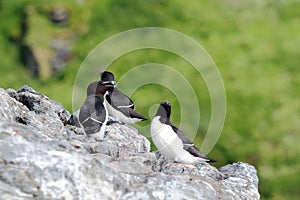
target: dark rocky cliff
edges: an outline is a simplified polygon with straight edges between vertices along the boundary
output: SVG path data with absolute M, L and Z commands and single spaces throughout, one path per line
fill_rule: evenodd
M 218 169 L 208 164 L 202 164 L 195 166 L 168 162 L 158 153 L 150 152 L 150 142 L 135 129 L 129 126 L 117 124 L 107 125 L 108 133 L 103 142 L 96 142 L 83 135 L 81 130 L 67 124 L 67 120 L 70 116 L 69 112 L 63 108 L 60 104 L 37 92 L 26 85 L 17 91 L 11 89 L 5 90 L 0 88 L 0 199 L 173 199 L 259 199 L 257 174 L 255 168 L 249 164 L 240 162 L 227 165 Z

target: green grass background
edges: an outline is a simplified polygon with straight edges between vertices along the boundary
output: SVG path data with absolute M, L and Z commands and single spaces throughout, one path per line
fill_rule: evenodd
M 0 0 L 0 61 L 0 87 L 17 89 L 26 84 L 55 100 L 62 103 L 64 107 L 71 111 L 72 107 L 72 92 L 76 74 L 82 61 L 95 46 L 112 35 L 133 28 L 149 26 L 170 28 L 188 35 L 194 39 L 206 49 L 220 70 L 225 85 L 227 98 L 227 114 L 224 128 L 221 137 L 209 156 L 217 160 L 215 166 L 219 167 L 232 162 L 241 161 L 248 162 L 256 166 L 260 180 L 259 189 L 262 199 L 298 199 L 300 195 L 300 144 L 300 97 L 300 0 L 247 0 L 241 1 L 231 0 L 217 1 L 191 0 L 187 1 L 173 0 L 155 0 L 143 1 L 125 0 L 121 1 L 113 0 L 82 0 L 50 1 L 18 0 L 12 1 Z M 190 64 L 173 54 L 157 50 L 140 50 L 120 57 L 109 68 L 118 77 L 135 66 L 152 62 L 161 63 L 172 67 L 177 70 L 189 80 L 196 92 L 201 110 L 201 124 L 194 142 L 200 147 L 210 120 L 210 98 L 202 78 L 195 73 Z M 20 47 L 24 44 L 43 47 L 49 45 L 48 39 L 54 34 L 73 38 L 73 57 L 62 71 L 48 78 L 43 77 L 35 78 L 31 76 L 28 68 L 20 61 Z M 179 105 L 175 95 L 166 88 L 155 85 L 147 85 L 138 89 L 132 97 L 141 113 L 148 116 L 149 106 L 162 101 L 162 95 L 172 102 L 174 109 L 172 120 L 177 125 L 180 121 Z M 47 14 L 53 7 L 64 5 L 71 13 L 68 26 L 58 27 L 49 21 Z M 26 20 L 28 30 L 24 36 L 19 26 Z M 150 91 L 153 95 L 149 96 Z

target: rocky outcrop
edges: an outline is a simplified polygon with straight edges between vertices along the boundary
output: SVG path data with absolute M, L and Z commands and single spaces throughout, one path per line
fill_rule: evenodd
M 81 130 L 73 126 L 68 125 L 67 121 L 70 115 L 60 104 L 37 92 L 26 85 L 17 91 L 10 89 L 6 90 L 0 89 L 0 199 L 174 199 L 259 199 L 258 186 L 258 180 L 255 168 L 247 163 L 238 162 L 218 169 L 206 163 L 195 166 L 169 162 L 158 153 L 150 152 L 150 142 L 135 129 L 129 126 L 114 123 L 107 127 L 107 134 L 103 142 L 97 142 L 83 134 Z

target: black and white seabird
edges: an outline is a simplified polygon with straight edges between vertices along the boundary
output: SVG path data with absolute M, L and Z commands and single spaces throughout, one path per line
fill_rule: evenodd
M 108 112 L 106 107 L 105 98 L 108 94 L 114 87 L 116 83 L 107 81 L 106 83 L 96 82 L 89 84 L 87 91 L 87 97 L 82 105 L 79 110 L 73 114 L 74 124 L 79 127 L 83 128 L 84 132 L 89 136 L 94 138 L 97 140 L 103 140 L 105 133 L 105 129 L 108 117 Z
M 170 103 L 166 102 L 161 103 L 154 118 L 152 119 L 150 130 L 153 142 L 161 153 L 167 158 L 174 161 L 187 164 L 194 164 L 202 162 L 215 162 L 214 160 L 210 159 L 200 152 L 183 132 L 170 122 L 171 107 Z
M 147 120 L 144 116 L 140 114 L 135 111 L 135 106 L 133 102 L 130 98 L 115 87 L 112 91 L 109 91 L 109 93 L 106 97 L 107 107 L 109 115 L 114 118 L 114 120 L 128 124 L 131 124 L 142 121 Z M 113 73 L 107 71 L 103 71 L 105 72 L 100 73 L 101 81 L 99 81 L 103 83 L 110 82 L 114 82 L 114 77 Z

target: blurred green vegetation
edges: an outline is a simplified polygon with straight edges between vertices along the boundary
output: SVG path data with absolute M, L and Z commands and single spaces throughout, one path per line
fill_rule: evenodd
M 90 51 L 101 42 L 114 34 L 133 28 L 149 26 L 170 28 L 188 35 L 201 44 L 208 52 L 219 68 L 226 88 L 227 102 L 227 113 L 225 125 L 221 137 L 209 156 L 217 161 L 217 167 L 233 162 L 240 161 L 249 162 L 257 167 L 260 180 L 259 187 L 262 199 L 298 199 L 300 195 L 300 144 L 300 106 L 299 102 L 300 70 L 300 2 L 296 0 L 265 0 L 257 1 L 247 0 L 243 1 L 225 0 L 200 1 L 160 0 L 141 1 L 127 0 L 122 1 L 112 0 L 67 0 L 63 2 L 56 0 L 49 1 L 19 0 L 10 1 L 0 0 L 0 47 L 1 73 L 0 86 L 4 88 L 19 88 L 26 83 L 38 91 L 61 103 L 70 111 L 72 107 L 72 90 L 75 77 L 81 63 Z M 145 63 L 161 63 L 175 68 L 189 80 L 197 93 L 201 111 L 201 120 L 198 137 L 194 141 L 199 148 L 210 119 L 210 98 L 203 80 L 193 70 L 189 63 L 174 55 L 157 50 L 141 50 L 123 56 L 114 62 L 109 68 L 118 77 L 133 67 Z M 64 69 L 49 78 L 34 78 L 27 67 L 22 64 L 22 44 L 48 46 L 47 40 L 50 34 L 71 34 L 73 39 L 73 56 Z M 149 106 L 168 98 L 172 102 L 174 110 L 172 119 L 176 125 L 180 122 L 179 104 L 175 96 L 165 87 L 147 85 L 138 89 L 132 97 L 141 113 L 148 115 Z M 57 27 L 49 21 L 47 12 L 62 3 L 71 13 L 68 26 Z M 149 98 L 149 91 L 154 94 Z

